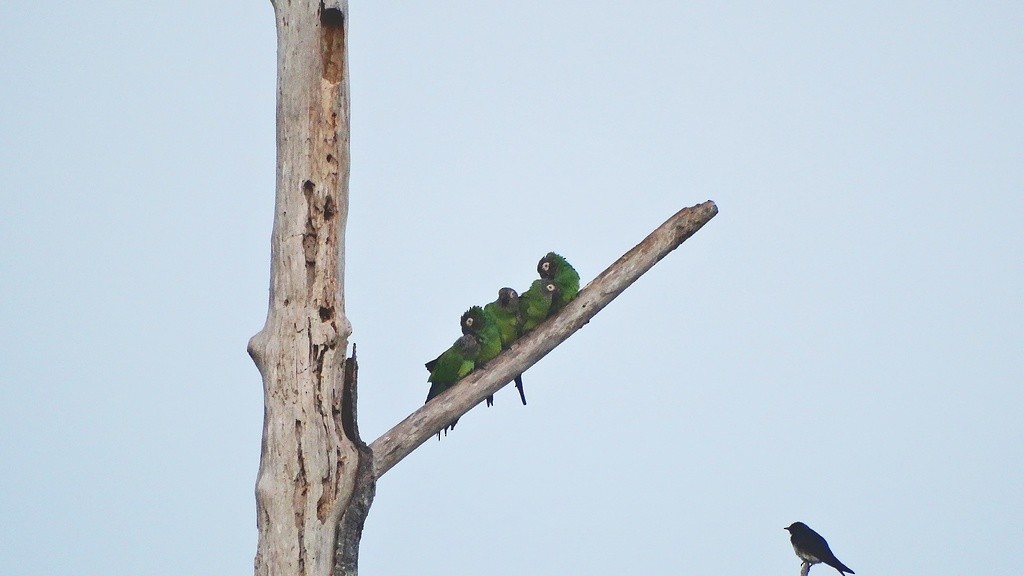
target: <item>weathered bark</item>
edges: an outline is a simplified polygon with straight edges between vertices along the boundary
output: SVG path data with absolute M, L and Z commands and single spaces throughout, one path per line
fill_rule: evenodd
M 374 474 L 378 478 L 439 430 L 511 381 L 516 374 L 521 374 L 579 329 L 638 278 L 698 230 L 718 213 L 714 202 L 708 201 L 699 205 L 681 210 L 664 223 L 592 281 L 562 310 L 489 363 L 484 370 L 475 371 L 460 382 L 414 412 L 371 444 L 374 457 Z
M 359 439 L 355 421 L 355 358 L 346 366 L 345 355 L 351 328 L 344 309 L 344 233 L 348 210 L 349 147 L 349 108 L 347 54 L 347 3 L 334 1 L 325 6 L 318 0 L 293 0 L 275 4 L 278 45 L 277 142 L 278 151 L 275 214 L 271 244 L 271 277 L 268 315 L 264 328 L 249 341 L 249 352 L 263 376 L 265 403 L 263 441 L 256 489 L 259 542 L 255 562 L 256 576 L 330 576 L 336 563 L 345 565 L 347 561 L 334 553 L 345 542 L 358 541 L 359 533 L 338 535 L 339 522 L 360 528 L 373 494 L 373 484 L 361 484 L 358 498 L 352 498 L 359 471 L 372 466 L 372 455 Z
M 342 428 L 346 437 L 353 440 L 359 456 L 354 472 L 351 492 L 338 523 L 335 547 L 335 565 L 333 573 L 337 576 L 355 576 L 358 572 L 358 560 L 359 546 L 366 517 L 375 494 L 376 479 L 373 473 L 373 455 L 367 444 L 360 439 L 356 416 L 358 367 L 356 360 L 356 348 L 354 343 L 352 357 L 347 359 L 345 367 L 345 377 L 338 422 Z

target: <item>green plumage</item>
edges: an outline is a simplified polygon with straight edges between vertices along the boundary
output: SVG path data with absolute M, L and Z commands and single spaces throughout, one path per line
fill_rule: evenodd
M 476 366 L 480 367 L 498 355 L 502 349 L 502 343 L 500 330 L 495 318 L 484 309 L 479 306 L 473 306 L 463 314 L 460 321 L 463 333 L 474 335 L 479 343 L 479 350 L 475 360 Z
M 519 302 L 522 321 L 522 334 L 526 334 L 534 329 L 549 316 L 553 308 L 552 303 L 558 296 L 559 288 L 553 280 L 538 279 L 533 282 L 528 290 L 520 296 Z
M 471 335 L 463 335 L 447 350 L 434 361 L 428 381 L 431 385 L 427 398 L 428 402 L 471 372 L 475 367 L 475 359 L 480 350 L 480 346 L 476 338 Z
M 480 350 L 480 346 L 476 338 L 471 335 L 463 334 L 452 346 L 433 361 L 426 363 L 431 373 L 428 380 L 431 384 L 426 401 L 426 403 L 452 386 L 459 380 L 473 371 L 475 367 L 475 359 Z M 457 418 L 443 428 L 446 434 L 449 429 L 453 429 L 458 422 Z M 440 438 L 440 431 L 437 436 Z
M 539 261 L 537 269 L 542 279 L 553 280 L 559 289 L 559 295 L 555 298 L 552 312 L 559 310 L 576 297 L 579 291 L 580 279 L 579 275 L 573 267 L 561 256 L 553 252 L 549 253 Z
M 474 336 L 479 343 L 479 350 L 475 359 L 475 367 L 481 367 L 500 353 L 502 349 L 501 333 L 494 317 L 479 306 L 474 306 L 464 313 L 460 321 L 463 333 Z M 493 395 L 487 397 L 486 402 L 487 406 L 493 406 Z
M 490 314 L 499 329 L 502 349 L 507 349 L 520 337 L 521 327 L 521 321 L 519 313 L 519 295 L 514 289 L 506 287 L 499 290 L 497 300 L 488 304 L 484 308 L 484 312 Z
M 511 288 L 501 288 L 497 300 L 483 307 L 473 306 L 463 314 L 460 322 L 463 334 L 451 347 L 434 360 L 426 363 L 430 385 L 427 402 L 449 388 L 476 368 L 481 367 L 507 349 L 523 335 L 533 330 L 551 315 L 572 301 L 579 292 L 580 275 L 563 257 L 550 251 L 538 262 L 537 270 L 541 278 L 533 282 L 528 290 L 521 295 Z M 520 375 L 516 375 L 515 382 L 523 403 L 527 404 Z M 487 406 L 493 404 L 493 397 L 487 397 Z M 457 420 L 444 429 L 454 428 Z
M 519 295 L 513 288 L 505 287 L 499 290 L 497 300 L 488 304 L 484 308 L 484 312 L 493 318 L 498 328 L 501 340 L 502 349 L 508 349 L 521 335 L 522 323 L 519 307 Z M 514 381 L 523 405 L 527 405 L 521 375 L 515 376 Z M 491 398 L 487 404 L 491 406 Z

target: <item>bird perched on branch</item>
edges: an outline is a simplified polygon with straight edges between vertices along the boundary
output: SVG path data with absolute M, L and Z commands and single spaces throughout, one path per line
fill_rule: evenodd
M 475 337 L 479 346 L 477 354 L 474 358 L 474 368 L 479 368 L 498 355 L 502 349 L 502 340 L 499 326 L 493 316 L 484 309 L 478 306 L 474 306 L 464 313 L 460 319 L 460 325 L 464 335 L 471 335 Z M 441 357 L 440 356 L 432 360 L 423 364 L 429 373 L 434 371 Z M 487 396 L 487 406 L 491 406 L 493 402 L 493 396 Z
M 539 260 L 537 267 L 540 279 L 534 281 L 526 292 L 520 295 L 510 288 L 500 288 L 497 300 L 483 307 L 473 306 L 459 319 L 463 336 L 441 355 L 425 364 L 431 385 L 427 402 L 453 385 L 476 368 L 481 367 L 511 346 L 518 338 L 534 329 L 542 322 L 574 298 L 579 290 L 579 275 L 564 258 L 552 251 Z M 527 404 L 520 373 L 514 378 L 522 403 Z M 457 419 L 444 428 L 445 433 L 457 423 Z M 493 404 L 493 395 L 486 398 L 488 407 Z
M 507 349 L 521 336 L 522 322 L 519 307 L 519 295 L 513 288 L 505 287 L 499 290 L 498 299 L 484 306 L 484 311 L 493 317 L 499 329 L 502 349 Z M 515 384 L 520 396 L 523 405 L 527 404 L 525 397 L 521 374 L 514 377 Z
M 436 359 L 428 364 L 428 369 L 431 373 L 428 380 L 431 384 L 426 401 L 427 402 L 443 392 L 474 370 L 475 366 L 475 360 L 480 350 L 480 344 L 474 335 L 464 334 L 447 350 Z M 446 434 L 449 429 L 454 429 L 458 420 L 457 418 L 443 429 Z
M 522 333 L 526 334 L 534 329 L 553 312 L 553 304 L 559 293 L 559 288 L 553 280 L 538 279 L 533 282 L 528 290 L 519 297 L 520 314 L 522 321 Z
M 811 566 L 817 563 L 824 563 L 838 570 L 841 575 L 856 573 L 846 566 L 836 558 L 825 539 L 819 534 L 802 522 L 795 522 L 784 529 L 790 532 L 792 545 L 797 556 L 803 561 L 801 574 L 806 576 Z
M 480 368 L 499 354 L 502 350 L 502 342 L 500 329 L 496 319 L 483 308 L 479 306 L 473 306 L 461 316 L 460 323 L 463 333 L 474 336 L 479 344 L 479 349 L 475 359 L 475 368 Z M 486 400 L 487 406 L 493 406 L 493 396 L 488 396 Z
M 498 299 L 484 306 L 484 311 L 488 313 L 494 318 L 499 330 L 502 348 L 507 349 L 521 336 L 521 319 L 519 313 L 519 295 L 513 288 L 505 287 L 498 290 Z
M 578 273 L 568 262 L 565 258 L 553 252 L 549 252 L 538 263 L 537 270 L 541 278 L 554 281 L 560 290 L 558 296 L 554 301 L 552 313 L 559 310 L 575 298 L 579 291 L 580 278 Z

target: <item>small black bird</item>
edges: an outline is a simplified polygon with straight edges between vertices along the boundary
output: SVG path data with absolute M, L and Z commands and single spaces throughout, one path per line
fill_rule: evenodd
M 824 563 L 838 570 L 843 576 L 847 573 L 856 574 L 853 570 L 846 566 L 836 558 L 825 539 L 819 534 L 802 522 L 795 522 L 784 529 L 790 532 L 792 545 L 796 554 L 803 562 L 801 574 L 806 575 L 811 565 L 818 563 Z

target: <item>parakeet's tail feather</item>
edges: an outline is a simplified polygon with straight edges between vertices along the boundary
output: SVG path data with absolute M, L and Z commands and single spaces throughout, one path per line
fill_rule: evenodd
M 436 388 L 436 385 L 432 383 L 425 401 L 425 403 L 429 402 L 431 399 L 441 392 L 441 390 Z
M 440 355 L 439 357 L 425 363 L 425 366 L 428 372 L 433 373 L 434 370 L 440 358 Z
M 520 374 L 514 378 L 515 385 L 518 391 L 523 405 L 527 405 L 527 402 L 525 396 L 522 379 L 522 375 Z

